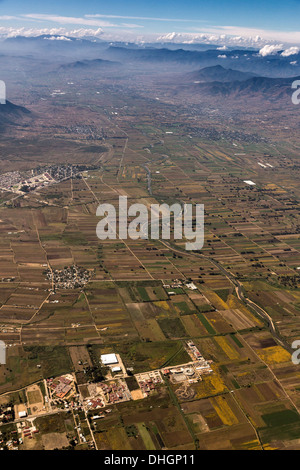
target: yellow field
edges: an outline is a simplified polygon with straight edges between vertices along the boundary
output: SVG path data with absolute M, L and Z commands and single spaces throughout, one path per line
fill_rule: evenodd
M 263 326 L 263 322 L 261 321 L 252 314 L 238 298 L 231 294 L 230 294 L 227 299 L 227 304 L 230 310 L 231 309 L 238 309 L 242 311 L 251 321 L 260 326 Z
M 223 397 L 216 397 L 210 400 L 212 403 L 217 413 L 224 424 L 230 426 L 237 424 L 238 424 L 238 420 L 237 418 L 228 404 L 226 400 L 223 399 Z
M 223 301 L 216 293 L 212 291 L 209 291 L 205 293 L 205 294 L 209 301 L 213 304 L 215 308 L 222 310 L 226 309 L 225 310 L 229 309 L 229 307 L 226 302 Z
M 165 301 L 157 301 L 153 303 L 158 307 L 162 308 L 163 310 L 168 311 L 170 310 L 168 303 Z
M 214 395 L 228 391 L 228 390 L 220 375 L 219 375 L 217 371 L 216 371 L 211 375 L 210 375 L 203 377 L 203 381 L 198 384 L 195 388 L 197 389 L 197 399 L 202 398 L 208 396 Z
M 271 183 L 270 183 L 266 185 L 265 184 L 265 189 L 270 190 L 271 190 L 276 193 L 279 194 L 287 193 L 286 192 L 286 191 L 280 187 L 275 184 Z
M 274 347 L 265 348 L 267 349 L 257 351 L 257 353 L 262 360 L 268 364 L 276 364 L 291 361 L 291 357 L 290 353 L 280 346 L 272 346 Z
M 238 353 L 229 343 L 224 337 L 215 337 L 216 341 L 228 357 L 228 358 L 232 360 L 237 359 L 240 357 Z
M 261 446 L 258 440 L 254 440 L 247 442 L 243 444 L 243 448 L 246 450 L 261 450 Z

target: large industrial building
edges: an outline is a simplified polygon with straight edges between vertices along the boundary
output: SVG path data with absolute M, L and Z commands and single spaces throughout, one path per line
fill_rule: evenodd
M 114 364 L 118 364 L 119 362 L 117 358 L 116 354 L 104 354 L 106 355 L 101 355 L 101 361 L 103 365 L 107 365 L 109 366 Z

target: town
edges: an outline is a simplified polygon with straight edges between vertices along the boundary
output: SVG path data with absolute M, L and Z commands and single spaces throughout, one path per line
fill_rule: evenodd
M 55 270 L 47 269 L 45 273 L 48 280 L 51 281 L 54 290 L 59 288 L 62 289 L 75 289 L 84 287 L 90 280 L 92 276 L 92 270 L 87 270 L 79 266 L 73 265 L 65 268 L 61 270 Z
M 191 385 L 200 381 L 207 374 L 214 374 L 209 361 L 206 361 L 192 341 L 188 341 L 185 346 L 192 362 L 164 369 L 130 375 L 123 362 L 120 355 L 114 353 L 102 354 L 99 359 L 99 367 L 105 367 L 105 376 L 101 382 L 94 382 L 89 379 L 89 375 L 78 383 L 76 372 L 56 377 L 45 379 L 37 384 L 27 387 L 24 394 L 25 399 L 24 403 L 15 405 L 11 402 L 0 408 L 0 424 L 2 431 L 0 435 L 0 449 L 15 450 L 21 449 L 31 441 L 40 437 L 42 431 L 38 424 L 43 417 L 50 416 L 55 417 L 62 413 L 71 418 L 72 417 L 74 433 L 63 439 L 61 443 L 54 442 L 60 448 L 80 444 L 87 444 L 91 449 L 97 447 L 93 433 L 97 421 L 103 419 L 112 412 L 112 406 L 123 402 L 142 400 L 152 396 L 161 387 L 166 387 L 165 380 L 175 383 L 182 383 L 187 390 Z M 83 363 L 80 359 L 77 365 L 84 369 Z
M 21 195 L 36 190 L 44 188 L 48 186 L 71 178 L 75 178 L 80 176 L 82 172 L 89 170 L 98 168 L 97 166 L 77 165 L 68 164 L 66 165 L 52 165 L 44 167 L 37 167 L 33 170 L 22 172 L 16 171 L 5 173 L 0 175 L 0 190 L 9 191 Z

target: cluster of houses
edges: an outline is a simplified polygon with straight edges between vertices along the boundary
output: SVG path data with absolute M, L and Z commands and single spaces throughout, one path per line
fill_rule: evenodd
M 135 377 L 142 392 L 144 397 L 147 397 L 152 391 L 156 389 L 157 385 L 161 384 L 162 382 L 162 378 L 159 370 L 154 370 L 156 371 L 152 371 L 135 375 Z
M 72 394 L 70 393 L 74 391 L 74 379 L 72 375 L 68 374 L 69 375 L 61 376 L 55 379 L 51 379 L 53 378 L 47 380 L 47 384 L 51 392 L 52 397 L 56 397 L 60 399 L 64 399 Z
M 46 272 L 46 278 L 54 284 L 55 288 L 66 289 L 72 289 L 81 288 L 85 286 L 89 282 L 91 278 L 91 271 L 75 265 L 64 268 L 63 270 L 50 270 L 49 268 Z
M 117 382 L 103 383 L 99 383 L 98 386 L 101 390 L 107 404 L 111 404 L 118 403 L 122 401 L 128 401 L 130 398 L 130 394 L 125 383 L 126 382 L 116 381 Z

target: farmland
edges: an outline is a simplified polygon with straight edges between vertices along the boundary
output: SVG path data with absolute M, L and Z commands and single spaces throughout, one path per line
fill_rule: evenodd
M 67 95 L 52 96 L 50 101 L 28 99 L 35 121 L 34 126 L 17 130 L 13 138 L 1 137 L 0 170 L 4 173 L 20 170 L 30 172 L 52 165 L 79 165 L 78 171 L 49 185 L 37 187 L 23 194 L 1 188 L 0 217 L 0 337 L 7 345 L 7 364 L 0 367 L 0 404 L 12 400 L 15 407 L 23 404 L 41 432 L 31 441 L 24 441 L 24 448 L 53 449 L 57 446 L 106 450 L 283 449 L 300 447 L 300 368 L 291 362 L 291 343 L 299 337 L 300 294 L 299 185 L 299 149 L 293 129 L 281 136 L 282 120 L 277 109 L 269 111 L 264 128 L 246 114 L 235 116 L 230 124 L 241 138 L 208 139 L 202 128 L 222 129 L 225 114 L 215 116 L 180 102 L 153 100 L 150 81 L 137 75 L 134 94 L 120 73 L 112 90 L 108 77 L 75 83 Z M 118 207 L 120 196 L 127 196 L 129 204 L 200 203 L 205 204 L 205 244 L 200 253 L 184 251 L 184 240 L 125 239 L 99 240 L 96 234 L 98 204 L 105 203 Z M 134 375 L 190 364 L 191 360 L 186 345 L 191 340 L 213 369 L 196 382 L 175 383 L 167 377 L 145 397 L 136 394 L 137 399 L 114 402 L 103 411 L 85 405 L 91 384 L 105 381 L 106 368 L 99 365 L 101 355 L 119 353 L 129 379 Z M 72 396 L 67 405 L 56 402 L 53 414 L 38 417 L 33 408 L 47 405 L 45 398 L 27 387 L 72 373 L 78 382 L 80 398 Z M 259 132 L 261 139 L 250 143 L 239 129 L 239 119 L 244 119 L 254 135 Z M 65 78 L 50 76 L 53 89 Z M 155 93 L 163 97 L 163 85 L 156 84 Z M 256 182 L 253 187 L 244 183 L 248 178 Z M 272 166 L 264 168 L 257 164 L 262 161 Z M 149 188 L 149 171 L 151 175 L 151 192 Z M 107 382 L 115 384 L 113 375 Z

